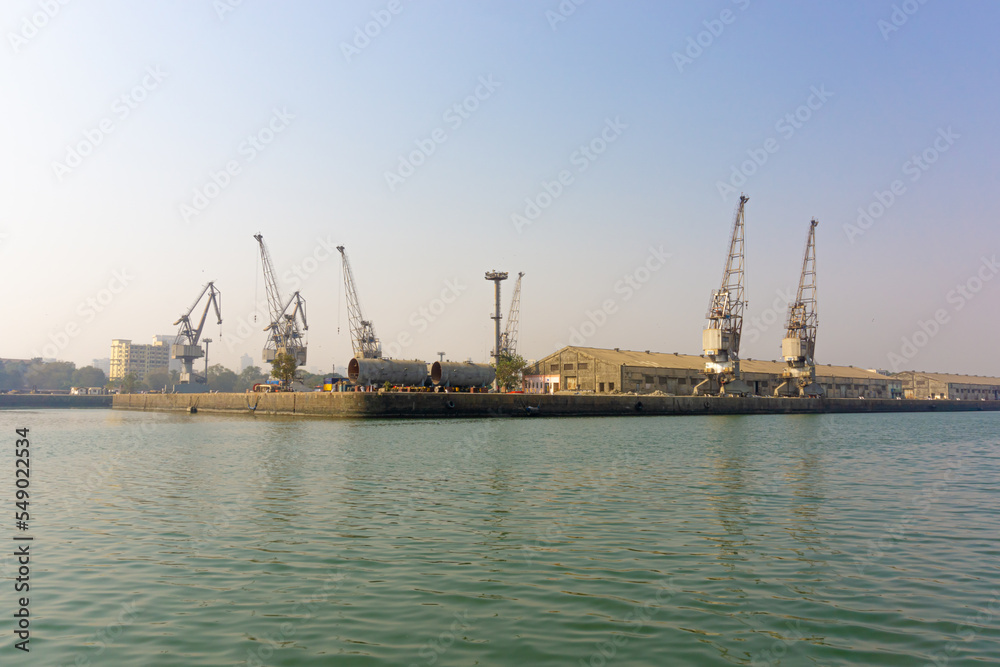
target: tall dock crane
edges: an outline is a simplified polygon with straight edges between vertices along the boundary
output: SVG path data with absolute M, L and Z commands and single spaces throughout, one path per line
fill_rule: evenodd
M 744 249 L 745 205 L 750 198 L 741 194 L 733 225 L 729 249 L 720 289 L 713 292 L 707 316 L 708 325 L 703 331 L 703 347 L 706 364 L 703 372 L 705 379 L 694 388 L 695 395 L 717 391 L 719 395 L 735 394 L 742 395 L 750 393 L 750 387 L 741 378 L 739 352 L 744 309 L 746 305 L 744 294 Z
M 525 274 L 519 271 L 517 280 L 515 284 L 507 323 L 504 331 L 501 337 L 500 347 L 501 355 L 512 356 L 516 355 L 518 338 L 520 300 L 522 279 Z
M 205 353 L 200 344 L 201 336 L 206 320 L 210 308 L 214 306 L 218 324 L 222 324 L 221 307 L 221 292 L 214 286 L 214 282 L 208 282 L 201 291 L 186 313 L 177 320 L 174 325 L 180 325 L 177 336 L 171 347 L 171 358 L 181 361 L 182 369 L 180 375 L 180 384 L 205 383 L 206 378 L 193 374 L 193 362 L 197 359 L 203 357 Z M 191 316 L 207 292 L 209 297 L 196 327 L 192 326 Z
M 818 396 L 823 394 L 823 387 L 815 382 L 815 368 L 814 355 L 818 322 L 817 317 L 817 302 L 815 232 L 818 222 L 814 217 L 810 223 L 796 298 L 789 306 L 785 337 L 782 341 L 782 355 L 787 365 L 783 372 L 784 382 L 775 389 L 775 396 L 796 393 L 801 396 Z
M 351 267 L 344 246 L 336 246 L 342 257 L 343 273 L 347 303 L 352 346 L 355 358 L 368 359 L 382 359 L 382 354 L 381 344 L 375 333 L 372 322 L 364 318 L 361 308 Z
M 271 321 L 264 330 L 270 333 L 261 358 L 266 362 L 271 362 L 280 354 L 287 354 L 292 356 L 300 366 L 306 364 L 307 350 L 304 333 L 308 329 L 305 301 L 297 290 L 282 307 L 282 300 L 274 276 L 273 266 L 261 233 L 253 236 L 258 241 L 263 268 L 264 279 Z
M 348 363 L 348 379 L 358 387 L 382 385 L 399 386 L 429 386 L 428 364 L 421 360 L 396 360 L 383 357 L 381 345 L 371 321 L 364 318 L 361 308 L 353 275 L 344 246 L 338 246 L 337 250 L 341 253 L 353 352 L 354 356 Z

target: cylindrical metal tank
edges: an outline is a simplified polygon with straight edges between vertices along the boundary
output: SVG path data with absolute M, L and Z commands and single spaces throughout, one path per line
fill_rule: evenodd
M 431 370 L 431 380 L 435 386 L 463 388 L 478 387 L 485 387 L 491 384 L 495 378 L 495 371 L 489 364 L 478 364 L 470 362 L 438 362 L 432 363 Z
M 426 384 L 428 373 L 426 362 L 419 360 L 400 360 L 352 358 L 348 366 L 348 377 L 354 383 L 360 385 L 380 385 L 388 382 L 395 386 L 420 386 Z

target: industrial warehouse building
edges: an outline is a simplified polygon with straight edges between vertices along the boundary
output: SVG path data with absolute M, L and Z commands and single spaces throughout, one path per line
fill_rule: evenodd
M 923 399 L 1000 400 L 1000 378 L 908 371 L 893 376 L 901 380 L 905 397 Z
M 690 395 L 703 378 L 705 360 L 702 356 L 568 346 L 536 362 L 524 370 L 524 388 L 527 393 L 548 393 L 559 390 L 604 393 L 625 392 L 648 393 L 659 392 L 672 395 Z M 842 366 L 816 365 L 817 382 L 824 387 L 827 396 L 847 398 L 894 398 L 903 396 L 902 380 L 863 369 Z M 783 381 L 781 374 L 786 365 L 782 362 L 744 359 L 741 363 L 742 377 L 753 389 L 755 395 L 770 396 Z

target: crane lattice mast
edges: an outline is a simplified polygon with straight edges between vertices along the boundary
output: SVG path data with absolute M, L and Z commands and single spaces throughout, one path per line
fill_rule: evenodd
M 258 241 L 263 269 L 265 287 L 268 303 L 270 322 L 264 330 L 269 332 L 268 340 L 263 351 L 263 361 L 272 362 L 278 354 L 288 354 L 294 357 L 298 365 L 305 365 L 307 350 L 304 333 L 308 328 L 304 299 L 297 290 L 283 306 L 281 296 L 275 280 L 273 266 L 269 253 L 263 239 L 262 234 L 258 233 L 253 237 Z
M 703 373 L 707 378 L 695 388 L 695 393 L 702 393 L 704 385 L 713 383 L 718 385 L 719 394 L 749 394 L 749 387 L 741 380 L 739 353 L 744 310 L 746 305 L 744 294 L 744 249 L 745 205 L 750 198 L 741 194 L 735 216 L 720 290 L 713 291 L 707 315 L 708 325 L 703 332 L 703 344 L 704 354 L 707 359 Z
M 782 342 L 782 356 L 788 365 L 783 372 L 784 383 L 777 388 L 775 393 L 780 394 L 784 388 L 794 383 L 800 395 L 820 395 L 823 389 L 815 383 L 815 367 L 814 356 L 818 323 L 817 310 L 816 258 L 815 249 L 815 231 L 819 221 L 813 218 L 810 223 L 802 264 L 801 274 L 795 301 L 790 304 L 786 326 L 786 334 Z
M 259 233 L 253 236 L 258 241 L 261 258 L 264 277 L 266 296 L 268 303 L 270 318 L 272 325 L 277 322 L 282 311 L 282 299 L 275 280 L 273 268 L 270 256 L 266 246 L 263 240 L 263 235 Z
M 501 354 L 510 357 L 516 355 L 518 338 L 520 299 L 522 278 L 526 274 L 519 272 L 514 288 L 508 319 L 505 330 L 501 337 Z
M 211 281 L 204 286 L 196 299 L 184 315 L 182 315 L 173 325 L 180 325 L 177 336 L 171 347 L 171 357 L 176 360 L 180 360 L 182 367 L 180 378 L 180 384 L 203 383 L 205 379 L 193 374 L 193 361 L 204 356 L 200 343 L 202 331 L 210 308 L 214 307 L 218 324 L 222 324 L 221 307 L 221 294 Z M 207 292 L 209 296 L 197 326 L 192 326 L 191 315 Z
M 337 246 L 338 251 L 342 254 L 343 275 L 344 279 L 352 346 L 355 358 L 372 359 L 382 358 L 381 344 L 375 333 L 372 322 L 364 318 L 362 312 L 353 275 L 344 246 Z

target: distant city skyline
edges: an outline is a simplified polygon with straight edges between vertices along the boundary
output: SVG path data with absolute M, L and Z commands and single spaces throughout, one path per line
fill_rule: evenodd
M 778 359 L 788 303 L 794 296 L 807 224 L 817 217 L 818 363 L 1000 376 L 1000 360 L 969 344 L 1000 329 L 1000 201 L 996 199 L 999 145 L 996 25 L 1000 6 L 980 0 L 956 5 L 883 1 L 808 5 L 737 0 L 706 4 L 510 2 L 501 3 L 343 3 L 69 3 L 43 19 L 36 0 L 15 0 L 0 9 L 6 39 L 0 51 L 0 85 L 13 92 L 0 108 L 5 159 L 0 165 L 0 260 L 14 280 L 5 292 L 0 357 L 52 357 L 85 366 L 108 356 L 113 338 L 145 343 L 168 332 L 210 279 L 222 291 L 223 325 L 208 317 L 203 335 L 213 339 L 208 361 L 240 370 L 246 354 L 260 367 L 268 315 L 255 233 L 264 234 L 284 298 L 300 289 L 308 304 L 308 368 L 344 367 L 352 354 L 337 244 L 349 251 L 362 306 L 387 351 L 396 358 L 488 360 L 493 341 L 491 270 L 524 272 L 519 352 L 537 360 L 568 344 L 700 355 L 706 305 L 719 280 L 737 198 L 746 192 L 747 299 L 742 358 Z M 511 294 L 510 280 L 503 287 L 504 318 Z

